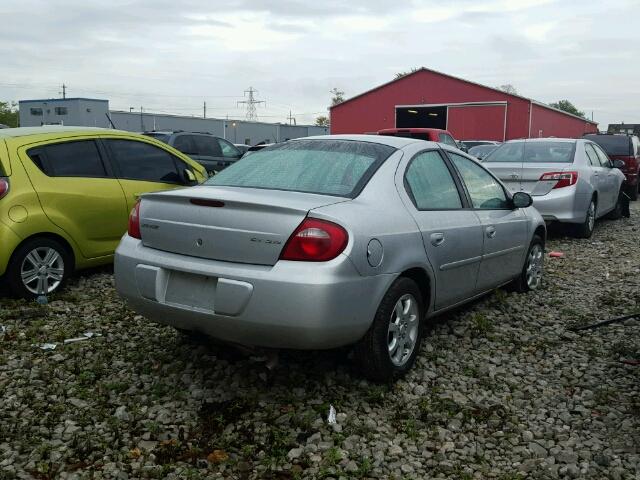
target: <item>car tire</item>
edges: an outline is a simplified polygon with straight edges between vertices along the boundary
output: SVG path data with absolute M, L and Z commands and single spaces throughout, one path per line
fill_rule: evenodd
M 631 201 L 635 201 L 638 200 L 639 196 L 640 184 L 640 180 L 635 186 L 631 185 L 628 187 L 627 192 L 629 197 Z
M 365 377 L 375 382 L 391 382 L 407 373 L 412 367 L 419 351 L 422 337 L 422 318 L 424 314 L 424 304 L 422 295 L 415 281 L 406 277 L 400 277 L 391 286 L 380 303 L 371 326 L 363 338 L 356 344 L 354 352 L 355 359 Z
M 613 210 L 607 214 L 606 218 L 610 219 L 615 220 L 622 218 L 623 214 L 623 195 L 625 195 L 624 191 L 621 189 L 617 198 L 616 204 Z
M 575 235 L 579 238 L 590 238 L 592 235 L 595 228 L 596 215 L 597 209 L 597 203 L 595 199 L 596 198 L 592 198 L 586 213 L 586 217 L 584 222 L 575 226 Z
M 539 236 L 535 234 L 529 246 L 521 274 L 513 281 L 513 290 L 520 293 L 524 293 L 538 289 L 541 285 L 544 265 L 544 240 Z
M 29 240 L 18 248 L 13 254 L 9 262 L 6 274 L 10 291 L 16 296 L 24 298 L 34 298 L 40 295 L 48 295 L 60 290 L 67 280 L 74 268 L 73 256 L 65 246 L 57 240 L 45 237 L 40 237 Z M 31 275 L 26 276 L 30 271 Z

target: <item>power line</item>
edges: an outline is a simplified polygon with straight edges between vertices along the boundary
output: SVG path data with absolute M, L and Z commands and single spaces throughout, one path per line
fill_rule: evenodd
M 256 109 L 256 105 L 262 103 L 267 103 L 264 101 L 255 99 L 254 94 L 259 92 L 250 86 L 248 90 L 245 90 L 244 94 L 248 94 L 248 100 L 238 101 L 238 105 L 242 104 L 246 104 L 246 119 L 249 121 L 255 121 L 258 119 Z

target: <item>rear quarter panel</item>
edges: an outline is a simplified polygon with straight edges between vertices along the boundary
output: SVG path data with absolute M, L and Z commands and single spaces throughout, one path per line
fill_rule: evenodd
M 24 165 L 17 156 L 17 149 L 25 144 L 25 137 L 11 138 L 5 143 L 10 154 L 12 169 L 9 194 L 0 203 L 0 229 L 6 229 L 3 237 L 6 242 L 1 244 L 0 261 L 0 275 L 4 273 L 10 257 L 17 246 L 25 240 L 31 237 L 44 234 L 54 235 L 60 237 L 70 245 L 76 258 L 77 263 L 82 264 L 82 257 L 75 243 L 65 232 L 50 221 L 44 212 L 27 174 L 27 169 L 36 167 L 31 164 Z M 41 141 L 45 136 L 37 136 Z

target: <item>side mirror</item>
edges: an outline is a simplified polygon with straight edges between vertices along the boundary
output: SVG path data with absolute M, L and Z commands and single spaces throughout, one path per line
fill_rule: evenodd
M 190 169 L 186 168 L 185 167 L 183 174 L 184 174 L 184 178 L 186 183 L 192 185 L 197 183 L 197 180 L 194 174 Z
M 515 208 L 527 208 L 533 204 L 533 200 L 531 196 L 527 193 L 523 192 L 515 192 L 512 197 L 512 202 Z
M 625 162 L 617 159 L 618 160 L 614 160 L 613 163 L 612 168 L 616 168 L 621 170 L 625 168 L 626 166 Z

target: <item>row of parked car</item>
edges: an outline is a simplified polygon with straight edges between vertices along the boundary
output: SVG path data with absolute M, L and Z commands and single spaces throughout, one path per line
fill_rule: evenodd
M 381 130 L 378 134 L 410 137 L 442 142 L 454 145 L 474 156 L 487 168 L 498 177 L 511 192 L 523 191 L 531 194 L 536 208 L 547 222 L 560 222 L 570 224 L 577 236 L 587 238 L 593 233 L 596 219 L 606 216 L 619 219 L 625 212 L 625 202 L 638 198 L 640 163 L 640 143 L 637 136 L 606 134 L 588 134 L 579 139 L 548 138 L 512 140 L 504 143 L 488 140 L 455 141 L 450 133 L 445 130 L 423 128 L 398 128 Z
M 506 159 L 482 163 L 460 150 L 453 137 L 426 141 L 403 132 L 363 135 L 309 137 L 279 143 L 236 159 L 212 177 L 194 155 L 207 150 L 188 151 L 194 159 L 174 147 L 184 132 L 173 132 L 167 138 L 110 130 L 67 127 L 4 129 L 0 134 L 0 273 L 16 295 L 31 297 L 55 292 L 75 269 L 108 263 L 115 259 L 116 288 L 132 308 L 152 320 L 186 331 L 203 332 L 222 340 L 255 347 L 317 349 L 354 345 L 355 357 L 367 377 L 385 382 L 405 373 L 415 361 L 425 321 L 505 284 L 521 292 L 538 289 L 542 278 L 546 232 L 545 219 L 535 207 L 543 197 L 564 191 L 587 197 L 580 182 L 596 160 L 619 188 L 624 177 L 591 140 L 529 140 L 504 143 L 491 154 Z M 581 224 L 617 209 L 611 191 L 601 189 L 585 205 L 567 202 Z M 533 181 L 524 173 L 529 163 L 544 167 L 544 177 Z M 519 174 L 503 182 L 496 163 Z M 198 145 L 204 134 L 196 134 L 182 144 Z M 218 139 L 219 151 L 236 152 Z

